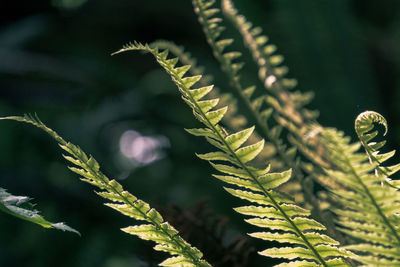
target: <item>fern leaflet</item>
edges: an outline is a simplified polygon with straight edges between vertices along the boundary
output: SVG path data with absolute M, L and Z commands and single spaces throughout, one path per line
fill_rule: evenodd
M 15 196 L 7 192 L 4 188 L 0 188 L 0 210 L 11 215 L 16 217 L 39 225 L 45 228 L 51 228 L 60 230 L 65 231 L 73 232 L 79 235 L 81 234 L 78 231 L 68 226 L 63 223 L 51 223 L 41 216 L 37 210 L 33 209 L 34 205 L 30 202 L 31 198 L 24 196 Z

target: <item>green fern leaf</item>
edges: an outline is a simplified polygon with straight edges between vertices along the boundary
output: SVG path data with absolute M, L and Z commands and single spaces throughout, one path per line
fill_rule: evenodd
M 68 226 L 63 223 L 51 223 L 41 216 L 37 210 L 33 209 L 34 204 L 30 203 L 31 198 L 24 196 L 15 196 L 7 192 L 4 188 L 0 188 L 0 210 L 6 213 L 16 217 L 20 219 L 28 221 L 39 225 L 45 228 L 51 228 L 59 230 L 73 232 L 79 235 L 81 234 L 78 231 Z

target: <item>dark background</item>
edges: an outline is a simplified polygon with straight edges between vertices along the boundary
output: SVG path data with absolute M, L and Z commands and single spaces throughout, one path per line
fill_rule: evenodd
M 222 262 L 222 255 L 232 260 L 216 266 L 228 266 L 247 261 L 240 256 L 249 253 L 248 266 L 274 263 L 252 252 L 254 248 L 261 251 L 267 244 L 250 239 L 242 249 L 245 253 L 226 248 L 237 238 L 245 240 L 245 233 L 253 230 L 231 209 L 241 204 L 222 190 L 221 183 L 212 178 L 210 165 L 197 159 L 193 152 L 203 152 L 205 141 L 187 134 L 183 129 L 198 126 L 190 111 L 181 100 L 175 86 L 150 56 L 132 53 L 110 57 L 110 54 L 129 41 L 150 42 L 159 39 L 168 39 L 185 46 L 216 79 L 218 87 L 227 88 L 225 79 L 213 58 L 189 1 L 88 0 L 18 1 L 4 0 L 0 2 L 0 116 L 15 115 L 36 112 L 44 122 L 97 159 L 108 176 L 121 179 L 121 183 L 135 195 L 160 209 L 177 226 L 195 215 L 195 221 L 209 230 L 193 228 L 186 236 L 195 246 L 201 247 L 213 262 Z M 364 110 L 375 110 L 384 115 L 389 123 L 389 147 L 396 148 L 400 145 L 399 80 L 400 54 L 400 1 L 328 0 L 261 0 L 257 1 L 235 0 L 237 7 L 256 25 L 260 25 L 285 57 L 291 76 L 299 80 L 298 90 L 315 92 L 316 96 L 310 107 L 320 110 L 320 124 L 339 128 L 354 137 L 353 124 L 355 117 Z M 45 229 L 0 213 L 0 266 L 96 266 L 100 267 L 155 266 L 167 255 L 152 252 L 150 243 L 123 233 L 118 229 L 137 223 L 102 205 L 103 200 L 95 195 L 92 187 L 79 181 L 77 175 L 69 172 L 55 142 L 36 128 L 2 120 L 0 127 L 0 185 L 15 195 L 27 195 L 33 197 L 38 209 L 52 222 L 64 221 L 81 232 L 82 236 Z M 147 157 L 160 157 L 148 164 L 125 158 L 119 150 L 119 139 L 126 130 L 134 130 L 157 141 L 162 147 L 148 151 Z M 200 238 L 217 231 L 226 217 L 230 218 L 220 247 L 222 254 L 214 255 L 213 240 L 198 245 Z M 243 80 L 256 79 L 254 67 L 249 62 Z M 240 37 L 234 32 L 237 48 L 241 45 Z M 244 59 L 250 62 L 246 53 Z

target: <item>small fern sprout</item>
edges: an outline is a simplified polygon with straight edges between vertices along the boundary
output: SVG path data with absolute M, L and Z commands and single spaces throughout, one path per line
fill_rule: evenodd
M 383 136 L 387 135 L 388 127 L 386 119 L 380 114 L 376 112 L 372 111 L 366 111 L 360 114 L 359 114 L 355 121 L 355 129 L 359 139 L 365 150 L 368 156 L 371 163 L 376 164 L 375 170 L 377 175 L 383 175 L 387 177 L 386 181 L 385 181 L 388 185 L 395 186 L 396 180 L 391 180 L 390 177 L 394 174 L 400 170 L 400 163 L 392 166 L 382 166 L 382 162 L 383 163 L 394 156 L 395 150 L 381 154 L 379 150 L 385 145 L 386 141 L 374 142 L 370 142 L 378 135 L 378 131 L 372 131 L 374 127 L 374 123 L 378 123 L 382 125 L 385 130 Z

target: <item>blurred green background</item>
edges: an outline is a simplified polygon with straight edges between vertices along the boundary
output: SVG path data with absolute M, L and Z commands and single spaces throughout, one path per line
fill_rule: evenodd
M 35 111 L 44 122 L 97 159 L 108 176 L 118 178 L 129 191 L 161 210 L 192 244 L 202 249 L 216 266 L 268 266 L 272 261 L 257 255 L 254 251 L 266 248 L 266 243 L 247 239 L 244 234 L 252 230 L 232 208 L 240 205 L 239 201 L 225 193 L 220 183 L 211 177 L 212 170 L 208 164 L 195 158 L 194 152 L 208 151 L 204 140 L 189 135 L 182 129 L 198 126 L 190 111 L 181 100 L 170 78 L 159 68 L 152 57 L 138 53 L 109 56 L 128 41 L 150 42 L 159 39 L 173 40 L 191 52 L 215 79 L 218 86 L 227 89 L 227 83 L 213 58 L 189 1 L 87 0 L 20 1 L 2 0 L 0 6 L 0 116 L 17 115 Z M 316 92 L 315 101 L 309 106 L 321 112 L 320 121 L 323 125 L 338 127 L 353 136 L 353 121 L 360 112 L 369 109 L 382 113 L 389 121 L 389 146 L 398 149 L 400 142 L 400 75 L 400 1 L 392 0 L 373 1 L 353 0 L 260 0 L 256 1 L 236 0 L 235 5 L 256 25 L 260 25 L 285 57 L 291 76 L 299 80 L 299 90 Z M 0 185 L 15 195 L 29 195 L 49 221 L 63 221 L 81 232 L 82 236 L 45 229 L 0 213 L 0 266 L 93 266 L 102 267 L 155 266 L 166 256 L 152 251 L 151 244 L 123 233 L 118 229 L 135 223 L 101 204 L 103 200 L 95 195 L 92 187 L 79 181 L 77 175 L 69 172 L 57 146 L 49 137 L 33 127 L 3 121 L 0 125 Z M 244 81 L 256 80 L 256 72 L 245 52 L 244 58 L 248 63 L 243 76 Z M 236 47 L 242 47 L 240 37 L 230 29 L 236 40 Z

